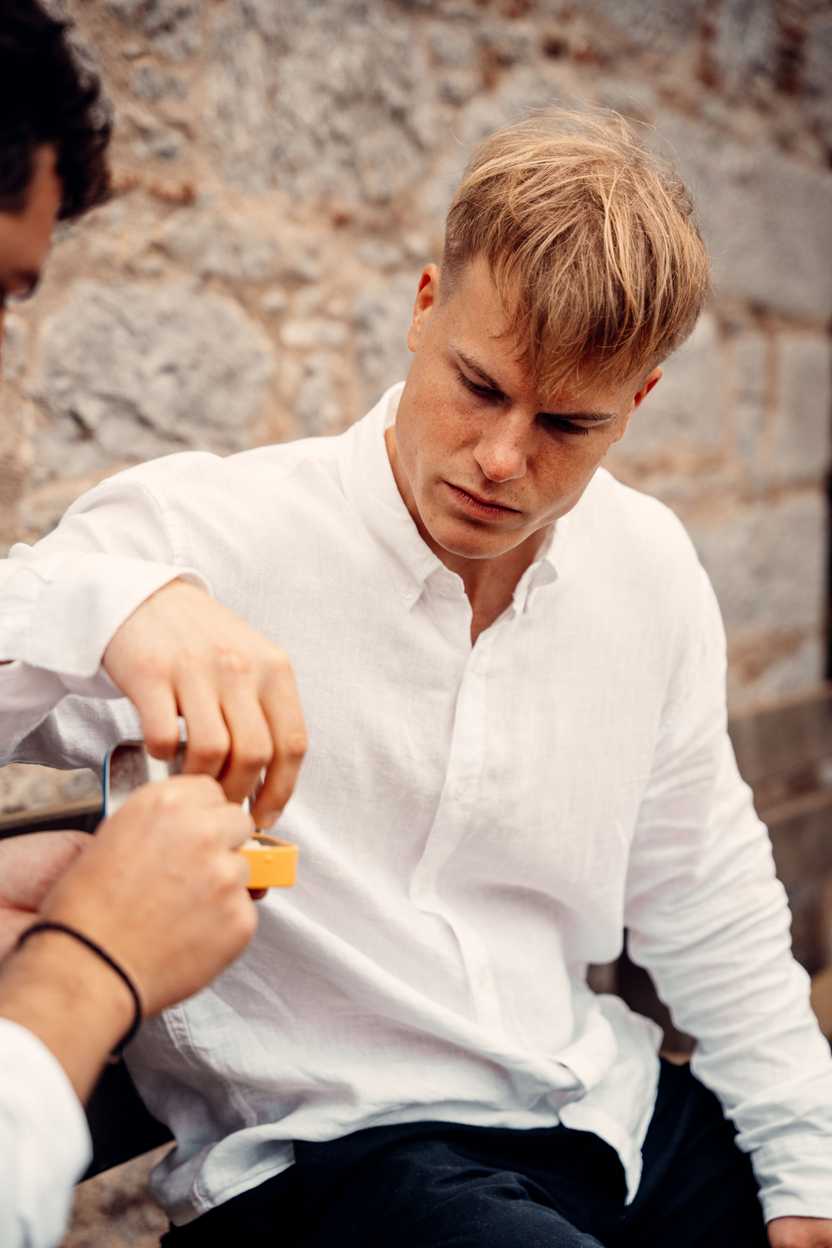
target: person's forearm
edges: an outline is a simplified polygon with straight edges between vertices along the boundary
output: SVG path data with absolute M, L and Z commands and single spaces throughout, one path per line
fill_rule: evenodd
M 110 1052 L 127 1031 L 133 1019 L 133 1002 L 127 989 L 116 974 L 96 955 L 70 936 L 53 931 L 34 934 L 26 946 L 9 957 L 0 968 L 0 1015 L 27 1028 L 47 1046 L 61 1064 L 81 1101 L 88 1097 Z

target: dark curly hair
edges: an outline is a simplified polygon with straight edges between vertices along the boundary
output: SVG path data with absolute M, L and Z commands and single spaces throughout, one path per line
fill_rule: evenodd
M 99 77 L 84 63 L 69 43 L 70 22 L 50 15 L 37 0 L 0 0 L 0 212 L 22 212 L 32 177 L 34 152 L 43 145 L 54 145 L 57 155 L 56 169 L 62 186 L 61 219 L 73 219 L 108 198 L 111 187 L 106 153 L 111 133 L 110 113 L 102 97 Z

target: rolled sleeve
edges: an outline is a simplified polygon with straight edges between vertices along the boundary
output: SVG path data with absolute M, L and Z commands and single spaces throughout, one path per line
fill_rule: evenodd
M 74 502 L 56 529 L 36 545 L 16 544 L 0 566 L 0 688 L 0 751 L 5 759 L 15 758 L 17 747 L 68 694 L 110 699 L 123 697 L 101 666 L 104 652 L 114 634 L 139 605 L 170 581 L 183 578 L 211 593 L 207 579 L 181 558 L 169 517 L 148 486 L 132 470 L 103 483 Z

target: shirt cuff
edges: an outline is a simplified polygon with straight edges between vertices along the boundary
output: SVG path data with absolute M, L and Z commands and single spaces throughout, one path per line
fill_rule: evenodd
M 9 612 L 17 621 L 9 620 L 4 629 L 4 658 L 20 660 L 28 665 L 60 675 L 68 691 L 92 696 L 115 697 L 115 685 L 98 677 L 103 652 L 122 623 L 153 593 L 175 579 L 184 579 L 210 592 L 207 582 L 195 569 L 97 553 L 66 557 L 61 566 L 51 566 L 47 576 L 41 570 L 30 569 L 27 611 Z
M 804 1217 L 832 1219 L 832 1149 L 828 1138 L 821 1140 L 813 1138 L 810 1144 L 801 1147 L 796 1135 L 786 1146 L 774 1145 L 756 1150 L 752 1157 L 754 1169 L 760 1188 L 760 1197 L 766 1222 L 781 1217 Z
M 64 1229 L 71 1205 L 74 1186 L 87 1168 L 92 1155 L 91 1140 L 84 1111 L 62 1067 L 46 1045 L 24 1027 L 9 1020 L 0 1019 L 0 1043 L 5 1071 L 13 1080 L 2 1079 L 4 1109 L 16 1125 L 15 1167 L 18 1180 L 15 1202 L 23 1219 L 23 1225 L 36 1231 L 34 1243 L 57 1242 Z

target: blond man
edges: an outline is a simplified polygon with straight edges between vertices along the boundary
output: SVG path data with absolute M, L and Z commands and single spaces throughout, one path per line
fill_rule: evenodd
M 134 1076 L 150 1107 L 178 1138 L 153 1181 L 172 1218 L 170 1248 L 229 1242 L 242 1231 L 251 1244 L 484 1248 L 832 1245 L 832 1062 L 809 1009 L 806 977 L 790 957 L 788 912 L 765 835 L 736 770 L 725 731 L 724 638 L 711 587 L 681 526 L 662 505 L 620 485 L 600 465 L 661 376 L 661 363 L 691 331 L 708 288 L 708 265 L 684 189 L 615 117 L 550 114 L 491 137 L 475 155 L 450 209 L 443 261 L 421 273 L 408 340 L 414 359 L 408 378 L 345 434 L 234 455 L 181 454 L 117 475 L 81 499 L 41 544 L 14 549 L 3 571 L 7 602 L 0 657 L 19 660 L 3 674 L 7 752 L 71 765 L 95 762 L 112 741 L 141 729 L 156 754 L 174 749 L 181 715 L 189 732 L 188 768 L 221 777 L 227 796 L 240 800 L 268 769 L 254 814 L 302 844 L 302 878 L 291 896 L 266 901 L 250 952 L 209 990 L 145 1028 L 129 1053 Z M 657 1029 L 615 999 L 591 994 L 586 965 L 616 957 L 627 926 L 632 955 L 652 971 L 679 1024 L 698 1037 L 693 1072 L 659 1063 Z

